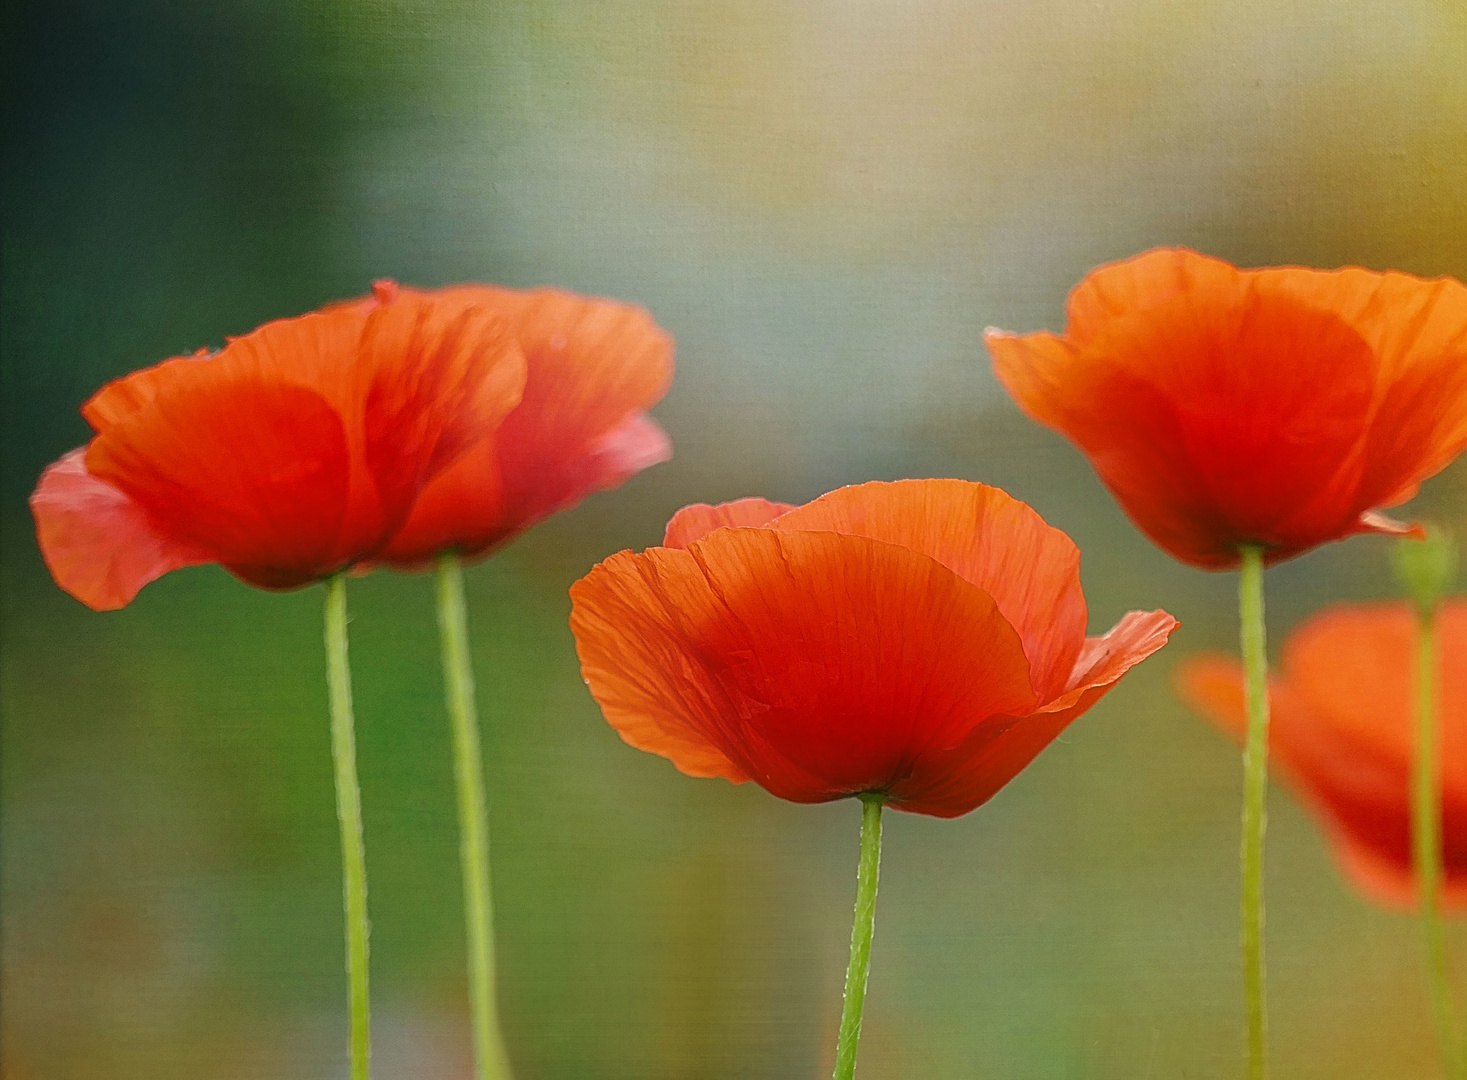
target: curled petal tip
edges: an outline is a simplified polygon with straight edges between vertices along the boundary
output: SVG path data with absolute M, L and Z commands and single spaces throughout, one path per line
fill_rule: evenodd
M 662 427 L 645 414 L 637 414 L 606 433 L 593 442 L 589 453 L 604 463 L 610 478 L 616 483 L 651 466 L 669 461 L 674 454 L 671 439 Z
M 373 295 L 379 304 L 386 305 L 392 303 L 398 294 L 400 286 L 393 278 L 384 278 L 375 279 L 372 283 L 372 289 Z
M 45 470 L 30 500 L 38 543 L 46 564 L 60 588 L 98 612 L 125 607 L 145 584 L 172 570 L 212 560 L 210 553 L 168 534 L 145 509 L 116 487 L 90 474 L 85 463 L 85 448 L 73 450 Z
M 1426 530 L 1420 522 L 1402 522 L 1375 511 L 1367 511 L 1361 514 L 1355 531 L 1361 533 L 1375 533 L 1421 540 L 1426 538 Z

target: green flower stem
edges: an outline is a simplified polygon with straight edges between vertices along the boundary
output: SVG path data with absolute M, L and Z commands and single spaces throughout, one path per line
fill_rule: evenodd
M 510 1080 L 511 1070 L 499 1022 L 497 1007 L 487 811 L 473 676 L 470 657 L 461 560 L 456 553 L 448 552 L 439 556 L 437 567 L 437 598 L 447 707 L 451 723 L 460 832 L 460 852 L 468 946 L 471 1008 L 477 1080 Z
M 366 870 L 359 785 L 357 776 L 351 679 L 348 657 L 346 589 L 345 573 L 339 573 L 326 580 L 325 633 L 337 813 L 341 832 L 350 1012 L 350 1044 L 351 1080 L 366 1080 L 370 1077 L 369 938 Z
M 1246 684 L 1247 729 L 1241 851 L 1242 892 L 1241 927 L 1247 1030 L 1248 1080 L 1263 1080 L 1267 1075 L 1263 862 L 1267 799 L 1269 707 L 1264 599 L 1263 549 L 1256 545 L 1243 545 L 1240 550 L 1240 632 Z
M 1440 767 L 1436 610 L 1434 606 L 1419 606 L 1415 682 L 1415 705 L 1417 748 L 1413 780 L 1412 817 L 1413 854 L 1420 897 L 1420 911 L 1434 1015 L 1446 1075 L 1454 1080 L 1467 1079 L 1467 1063 L 1456 1027 L 1445 931 L 1441 907 L 1442 861 L 1442 783 Z
M 838 1037 L 833 1080 L 850 1080 L 854 1075 L 870 961 L 879 873 L 884 795 L 863 794 L 860 851 L 855 909 L 849 962 L 846 976 L 843 1007 Z

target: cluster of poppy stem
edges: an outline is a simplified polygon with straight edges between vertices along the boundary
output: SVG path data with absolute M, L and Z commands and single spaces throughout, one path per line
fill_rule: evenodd
M 1382 516 L 1467 447 L 1467 289 L 1457 281 L 1360 270 L 1244 269 L 1183 249 L 1161 249 L 1092 271 L 1070 295 L 1065 333 L 986 334 L 998 376 L 1025 412 L 1075 441 L 1140 530 L 1178 560 L 1208 570 L 1241 569 L 1243 666 L 1221 655 L 1192 658 L 1176 674 L 1181 695 L 1248 745 L 1242 922 L 1250 1078 L 1263 1077 L 1262 848 L 1267 749 L 1323 824 L 1348 873 L 1373 896 L 1422 906 L 1429 944 L 1440 941 L 1438 905 L 1467 905 L 1467 600 L 1440 600 L 1448 581 L 1416 604 L 1342 606 L 1311 619 L 1288 642 L 1280 675 L 1265 684 L 1263 567 L 1361 531 L 1420 537 L 1420 529 Z M 668 436 L 645 415 L 672 379 L 671 339 L 639 308 L 550 289 L 523 291 L 477 285 L 421 291 L 379 281 L 370 296 L 265 325 L 213 354 L 174 358 L 106 385 L 82 409 L 96 436 L 45 471 L 32 499 L 41 549 L 58 584 L 97 610 L 125 606 L 145 583 L 177 567 L 214 561 L 253 586 L 287 589 L 326 579 L 333 727 L 347 879 L 354 1080 L 367 1077 L 365 885 L 346 672 L 344 572 L 436 565 L 460 808 L 476 1055 L 480 1080 L 510 1075 L 495 1011 L 487 830 L 460 569 L 548 515 L 670 456 Z M 857 907 L 834 1076 L 853 1076 L 871 945 L 884 808 L 952 818 L 983 805 L 1179 626 L 1165 611 L 1129 612 L 1103 635 L 1090 636 L 1077 547 L 1023 502 L 980 482 L 932 479 L 846 486 L 800 506 L 754 498 L 678 510 L 658 547 L 610 555 L 571 588 L 571 626 L 589 690 L 621 738 L 695 776 L 750 782 L 796 803 L 858 797 L 863 805 Z M 1467 1069 L 1467 1053 L 1436 948 L 1434 995 L 1448 1069 Z

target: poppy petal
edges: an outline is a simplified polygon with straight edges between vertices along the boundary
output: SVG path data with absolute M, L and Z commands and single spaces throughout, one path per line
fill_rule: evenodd
M 669 758 L 680 771 L 696 777 L 723 777 L 740 784 L 750 777 L 703 733 L 713 718 L 732 707 L 726 695 L 695 650 L 677 616 L 680 597 L 692 593 L 705 607 L 709 602 L 694 570 L 681 556 L 677 562 L 661 560 L 653 551 L 638 555 L 626 550 L 607 558 L 571 587 L 571 623 L 584 678 L 609 722 L 630 746 Z
M 503 506 L 503 490 L 495 439 L 488 437 L 480 440 L 426 486 L 416 500 L 406 521 L 374 559 L 401 568 L 415 568 L 427 565 L 440 553 L 452 550 L 479 550 L 479 540 L 465 530 L 464 522 L 494 522 L 499 519 Z
M 483 438 L 425 488 L 414 504 L 409 518 L 376 558 L 403 568 L 425 564 L 439 552 L 454 549 L 471 554 L 480 554 L 513 535 L 505 530 L 505 497 L 498 457 L 498 440 L 492 436 Z M 636 415 L 595 442 L 576 466 L 584 477 L 575 487 L 582 493 L 614 487 L 649 466 L 671 458 L 671 444 L 664 430 L 646 415 Z
M 206 551 L 246 580 L 271 587 L 301 584 L 339 568 L 332 555 L 347 511 L 349 452 L 341 418 L 320 395 L 298 386 L 280 386 L 237 364 L 223 365 L 217 359 L 200 365 L 196 375 L 167 383 L 147 407 L 101 432 L 86 451 L 86 468 L 92 475 L 126 493 L 176 537 Z
M 1066 337 L 1081 348 L 1103 330 L 1110 321 L 1166 304 L 1187 293 L 1201 292 L 1223 296 L 1241 288 L 1240 271 L 1229 263 L 1185 248 L 1159 248 L 1096 268 L 1071 292 L 1066 305 Z
M 756 496 L 713 505 L 701 503 L 688 505 L 677 511 L 665 527 L 664 546 L 672 548 L 684 548 L 719 527 L 759 527 L 767 524 L 776 518 L 795 509 L 795 505 L 770 501 Z
M 550 514 L 573 505 L 590 492 L 616 486 L 636 472 L 671 456 L 670 440 L 644 410 L 664 395 L 672 375 L 672 341 L 641 308 L 552 289 L 521 290 L 468 284 L 441 290 L 438 296 L 454 303 L 476 305 L 502 313 L 526 359 L 526 379 L 519 405 L 500 423 L 477 430 L 494 443 L 493 451 L 479 451 L 437 477 L 421 495 L 410 517 L 379 557 L 398 565 L 417 565 L 450 548 L 470 556 L 482 554 Z M 497 473 L 492 500 L 485 489 L 485 468 L 492 457 Z
M 546 288 L 519 294 L 510 290 L 489 290 L 510 300 L 516 334 L 530 365 L 523 403 L 500 428 L 498 439 L 507 502 L 500 535 L 521 529 L 575 503 L 591 491 L 610 483 L 605 468 L 587 468 L 584 461 L 617 449 L 607 436 L 640 415 L 667 392 L 673 373 L 673 341 L 641 307 Z M 621 459 L 623 469 L 639 457 L 649 464 L 666 458 L 650 427 L 634 427 L 628 432 L 636 452 Z
M 1039 710 L 989 730 L 977 729 L 957 748 L 945 754 L 931 754 L 919 762 L 908 779 L 893 789 L 896 807 L 947 818 L 965 814 L 993 797 L 1076 719 L 1102 698 L 1130 669 L 1161 648 L 1179 623 L 1164 611 L 1130 612 L 1103 636 L 1089 639 L 1075 665 L 1067 694 Z
M 1032 418 L 1052 428 L 1065 431 L 1064 422 L 1068 414 L 1063 388 L 1069 372 L 1078 365 L 1075 350 L 1065 338 L 1050 332 L 1042 331 L 1020 335 L 989 326 L 984 332 L 984 340 L 990 351 L 996 375 L 1022 410 Z
M 1365 509 L 1398 505 L 1413 496 L 1421 480 L 1439 471 L 1467 446 L 1467 286 L 1448 278 L 1427 281 L 1393 271 L 1378 274 L 1354 266 L 1328 272 L 1289 267 L 1247 271 L 1257 289 L 1291 304 L 1334 313 L 1350 325 L 1376 357 L 1372 407 L 1361 428 L 1354 454 L 1337 476 L 1336 490 L 1323 492 L 1321 497 L 1343 505 Z M 1306 523 L 1317 508 L 1304 503 L 1297 513 Z
M 402 524 L 424 486 L 494 429 L 519 401 L 525 378 L 525 363 L 501 311 L 459 291 L 423 291 L 376 282 L 373 297 L 339 303 L 298 318 L 276 320 L 232 341 L 211 363 L 238 369 L 260 379 L 315 391 L 338 412 L 347 434 L 350 466 L 348 505 L 329 562 L 355 561 L 372 553 Z
M 1362 441 L 1361 499 L 1372 506 L 1395 506 L 1409 498 L 1421 480 L 1436 473 L 1467 447 L 1467 313 L 1467 286 L 1449 277 L 1425 280 L 1393 271 L 1380 274 L 1353 267 L 1329 273 L 1288 269 L 1256 271 L 1260 278 L 1304 303 L 1338 312 L 1362 335 L 1380 359 L 1376 408 L 1368 434 Z
M 1418 522 L 1402 522 L 1375 511 L 1368 511 L 1361 514 L 1354 530 L 1359 533 L 1373 533 L 1399 537 L 1407 537 L 1415 539 L 1425 539 L 1427 530 Z
M 1042 711 L 1051 712 L 1069 711 L 1083 704 L 1080 711 L 1088 708 L 1132 667 L 1161 648 L 1180 625 L 1179 621 L 1164 610 L 1129 612 L 1103 636 L 1087 638 L 1071 672 L 1064 695 L 1042 706 Z
M 465 453 L 495 430 L 523 397 L 527 363 L 501 310 L 455 291 L 446 295 L 402 288 L 392 301 L 373 309 L 362 332 L 362 362 L 371 379 L 364 402 L 365 460 L 381 500 L 386 530 L 394 533 L 404 522 L 425 485 L 454 464 Z
M 602 564 L 574 586 L 572 622 L 588 684 L 613 725 L 636 745 L 670 757 L 686 771 L 753 778 L 776 795 L 796 801 L 820 801 L 866 790 L 891 790 L 929 747 L 955 744 L 987 720 L 1029 710 L 1035 704 L 1021 642 L 990 596 L 924 555 L 863 537 L 737 528 L 715 530 L 685 549 L 655 548 L 637 556 L 626 552 Z
M 1019 633 L 1029 659 L 1035 691 L 1043 702 L 1061 693 L 1084 643 L 1087 612 L 1079 575 L 1080 552 L 1066 534 L 1046 524 L 1036 511 L 996 487 L 959 480 L 936 479 L 869 483 L 840 488 L 780 517 L 769 526 L 782 531 L 828 531 L 869 537 L 926 554 L 993 597 L 1004 616 Z
M 997 375 L 1021 409 L 1033 419 L 1067 435 L 1085 451 L 1101 479 L 1134 522 L 1154 543 L 1186 562 L 1216 569 L 1237 564 L 1236 551 L 1220 552 L 1215 537 L 1229 530 L 1226 522 L 1204 496 L 1199 477 L 1179 449 L 1184 439 L 1180 426 L 1163 395 L 1139 379 L 1118 372 L 1110 376 L 1085 364 L 1064 339 L 1048 332 L 1019 335 L 991 329 L 985 335 Z M 1114 424 L 1115 406 L 1109 395 L 1126 401 L 1125 424 Z M 1096 402 L 1098 395 L 1110 404 Z
M 672 458 L 672 443 L 666 431 L 650 417 L 644 414 L 635 414 L 590 443 L 581 470 L 582 475 L 576 486 L 587 492 L 608 490 L 619 486 L 632 476 L 654 465 L 666 462 Z
M 1397 506 L 1414 495 L 1421 481 L 1439 472 L 1467 448 L 1467 287 L 1451 279 L 1440 279 L 1417 299 L 1424 309 L 1411 327 L 1417 332 L 1407 340 L 1396 323 L 1388 324 L 1395 333 L 1380 345 L 1385 393 L 1361 452 L 1365 465 L 1361 483 L 1361 499 L 1375 506 Z
M 100 433 L 108 426 L 126 419 L 151 402 L 161 387 L 180 374 L 187 375 L 194 365 L 211 359 L 211 355 L 201 352 L 195 355 L 174 357 L 111 381 L 98 390 L 81 408 L 82 415 L 96 432 Z
M 1311 617 L 1290 636 L 1282 658 L 1288 686 L 1329 717 L 1331 731 L 1360 749 L 1360 756 L 1408 767 L 1414 759 L 1414 668 L 1416 653 L 1416 617 L 1407 603 L 1387 602 L 1335 605 Z M 1467 665 L 1455 659 L 1467 656 L 1467 601 L 1452 599 L 1441 605 L 1437 618 L 1440 657 L 1439 707 L 1443 718 L 1467 717 Z M 1443 724 L 1443 782 L 1449 794 L 1467 801 L 1467 725 L 1449 721 Z
M 157 519 L 124 492 L 86 471 L 85 450 L 79 447 L 46 468 L 30 500 L 40 549 L 53 578 L 66 592 L 95 610 L 115 610 L 130 602 L 143 585 L 172 570 L 213 560 L 208 551 L 169 535 Z

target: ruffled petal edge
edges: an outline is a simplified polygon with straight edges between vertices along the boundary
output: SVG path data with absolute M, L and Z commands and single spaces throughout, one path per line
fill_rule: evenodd
M 765 499 L 761 497 L 747 497 L 718 504 L 696 503 L 684 507 L 676 512 L 666 525 L 663 546 L 673 548 L 685 548 L 719 527 L 760 527 L 795 509 L 794 505 Z

